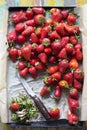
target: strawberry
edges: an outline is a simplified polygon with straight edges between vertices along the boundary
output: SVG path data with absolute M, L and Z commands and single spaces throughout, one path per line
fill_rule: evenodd
M 35 26 L 35 22 L 34 19 L 32 19 L 27 21 L 26 20 L 26 25 L 29 26 L 35 27 L 33 26 Z
M 60 36 L 64 36 L 65 35 L 64 24 L 62 23 L 61 23 L 57 24 L 57 26 L 55 28 L 55 29 L 58 33 Z
M 47 68 L 46 67 L 42 62 L 38 61 L 35 63 L 35 65 L 36 69 L 42 71 L 43 71 Z
M 19 61 L 17 66 L 19 70 L 22 70 L 26 67 L 24 61 Z
M 14 13 L 13 13 L 11 17 L 12 21 L 12 22 L 16 23 L 16 24 L 24 21 L 28 19 L 27 18 L 25 12 L 23 12 L 22 10 Z
M 68 67 L 68 63 L 69 65 L 68 60 L 64 59 L 65 60 L 61 60 L 58 64 L 59 70 L 61 73 L 65 72 Z
M 36 54 L 37 50 L 37 46 L 38 47 L 37 43 L 32 43 L 31 47 L 32 45 L 32 51 L 30 52 L 35 52 Z
M 49 46 L 50 44 L 50 39 L 48 38 L 43 38 L 42 43 L 44 46 Z
M 14 41 L 14 43 L 17 39 L 17 35 L 15 30 L 13 30 L 7 35 L 7 39 L 9 43 L 10 42 Z
M 12 61 L 15 62 L 16 62 L 18 55 L 18 49 L 16 48 L 10 48 L 9 51 L 9 55 Z
M 76 58 L 72 58 L 69 63 L 69 67 L 74 70 L 78 68 L 78 60 L 77 62 Z
M 53 22 L 51 18 L 50 18 L 46 19 L 46 20 L 44 24 L 45 26 L 52 25 L 53 25 Z
M 29 72 L 31 76 L 35 79 L 37 75 L 37 71 L 35 67 L 33 66 L 29 68 Z
M 45 19 L 44 15 L 40 14 L 34 16 L 34 20 L 36 25 L 43 25 L 45 23 Z
M 27 76 L 28 72 L 28 68 L 25 68 L 19 71 L 20 76 L 25 77 Z
M 28 20 L 31 20 L 32 19 L 34 14 L 33 13 L 32 9 L 30 8 L 28 8 L 25 13 Z
M 11 110 L 16 111 L 19 109 L 19 104 L 16 102 L 15 102 L 11 104 L 10 107 Z
M 67 81 L 65 80 L 60 80 L 58 84 L 61 89 L 69 88 L 69 85 Z
M 59 86 L 56 86 L 54 93 L 54 98 L 58 100 L 60 98 L 61 94 L 61 90 Z
M 69 14 L 68 15 L 68 10 L 63 10 L 61 11 L 63 19 L 66 19 L 67 18 Z
M 62 48 L 64 48 L 69 42 L 69 37 L 68 36 L 64 36 L 63 38 L 62 36 L 61 43 Z
M 51 47 L 55 55 L 57 55 L 61 49 L 62 47 L 60 41 L 56 41 L 58 40 L 55 41 L 51 43 Z
M 71 42 L 74 46 L 75 45 L 77 44 L 77 40 L 75 36 L 71 35 L 73 36 L 70 36 L 70 44 Z
M 69 95 L 71 98 L 78 99 L 79 98 L 79 94 L 77 89 L 75 88 L 71 88 L 70 91 Z
M 47 55 L 43 52 L 42 54 L 41 52 L 38 56 L 39 58 L 42 63 L 46 64 L 48 59 L 47 60 Z
M 57 120 L 58 119 L 60 115 L 60 111 L 59 108 L 54 108 L 56 109 L 50 109 L 49 112 L 50 116 L 55 120 Z
M 22 45 L 23 44 L 26 42 L 26 38 L 22 35 L 18 35 L 17 40 L 18 44 Z
M 50 91 L 50 87 L 49 87 L 45 85 L 44 86 L 41 90 L 40 92 L 40 96 L 43 96 L 49 93 Z
M 82 50 L 82 44 L 80 43 L 78 43 L 74 46 L 75 50 L 79 49 Z
M 49 35 L 50 39 L 53 40 L 57 39 L 61 39 L 60 35 L 58 34 L 56 30 L 54 31 L 52 31 Z
M 68 98 L 68 102 L 70 110 L 72 113 L 75 113 L 76 111 L 79 107 L 79 103 L 76 99 L 70 98 Z
M 60 9 L 56 8 L 52 8 L 50 9 L 50 13 L 52 13 L 52 14 L 56 12 L 60 12 Z
M 61 78 L 61 73 L 57 71 L 58 72 L 53 73 L 51 76 L 57 81 L 59 81 Z
M 64 81 L 65 79 L 68 83 L 70 88 L 71 86 L 72 88 L 73 82 L 73 74 L 71 72 L 67 72 L 64 76 Z
M 74 48 L 73 44 L 69 43 L 65 46 L 66 51 L 68 55 L 72 55 L 73 53 L 73 46 Z
M 69 25 L 71 25 L 76 22 L 76 15 L 72 14 L 69 14 L 67 18 L 67 21 Z
M 55 24 L 55 22 L 60 22 L 61 21 L 63 17 L 61 12 L 53 12 L 52 15 L 52 20 Z
M 22 33 L 20 32 L 24 31 L 25 27 L 23 23 L 18 23 L 17 25 L 16 23 L 15 29 L 17 33 Z
M 68 120 L 69 124 L 70 124 L 73 125 L 71 124 L 76 125 L 78 123 L 79 119 L 79 117 L 75 114 L 69 111 L 67 115 Z
M 44 8 L 40 8 L 34 7 L 32 9 L 35 14 L 44 14 L 45 11 Z
M 39 43 L 39 40 L 36 34 L 34 33 L 33 32 L 30 36 L 30 42 L 33 43 Z
M 49 77 L 45 77 L 43 80 L 44 84 L 54 86 L 56 84 L 57 84 L 56 78 L 55 80 L 52 76 L 47 76 Z
M 83 59 L 83 55 L 80 49 L 77 49 L 76 52 L 76 58 L 79 62 L 80 61 Z
M 32 32 L 33 34 L 34 31 L 34 27 L 30 26 L 28 26 L 22 33 L 23 36 L 30 36 Z
M 57 56 L 58 58 L 62 59 L 66 59 L 67 57 L 67 53 L 65 48 L 61 49 L 61 50 Z
M 26 60 L 30 60 L 31 54 L 31 45 L 29 44 L 21 48 L 22 55 Z
M 48 55 L 52 54 L 52 49 L 50 47 L 46 47 L 44 50 L 44 52 Z
M 41 27 L 37 27 L 35 30 L 35 34 L 39 37 L 41 37 L 42 31 L 43 28 Z
M 52 74 L 58 71 L 58 66 L 56 65 L 52 66 L 50 66 L 47 70 L 48 73 L 51 74 Z
M 77 68 L 74 72 L 74 78 L 80 81 L 82 81 L 84 77 L 84 74 L 81 68 Z
M 29 62 L 31 66 L 35 66 L 35 63 L 39 61 L 39 59 L 34 58 L 30 59 L 30 62 Z
M 42 44 L 38 45 L 36 49 L 38 53 L 40 53 L 44 52 L 44 46 L 45 45 Z
M 56 64 L 57 60 L 55 56 L 51 56 L 49 59 L 49 62 L 54 64 L 55 62 Z
M 18 50 L 18 57 L 21 58 L 22 57 L 22 53 L 21 50 Z
M 76 90 L 81 90 L 82 88 L 82 83 L 79 83 L 81 82 L 76 79 L 74 79 L 74 88 L 78 89 Z

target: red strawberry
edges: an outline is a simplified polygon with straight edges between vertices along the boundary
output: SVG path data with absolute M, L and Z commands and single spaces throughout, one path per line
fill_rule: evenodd
M 38 43 L 34 43 L 30 46 L 32 46 L 32 52 L 35 52 L 36 53 L 38 45 L 36 44 Z
M 52 53 L 52 49 L 49 47 L 48 47 L 44 49 L 44 52 L 48 55 L 50 55 Z
M 27 19 L 30 20 L 33 18 L 33 12 L 31 8 L 28 8 L 25 13 L 26 13 Z
M 26 21 L 26 25 L 29 26 L 30 26 L 34 27 L 35 25 L 34 19 L 33 19 Z
M 47 63 L 47 55 L 44 53 L 40 53 L 38 56 L 41 62 L 45 64 Z
M 59 34 L 62 36 L 66 35 L 65 34 L 64 25 L 63 23 L 61 23 L 57 24 L 57 26 L 55 28 L 55 29 L 58 33 Z
M 31 45 L 29 44 L 21 48 L 22 55 L 26 60 L 30 60 L 31 54 Z
M 65 48 L 63 48 L 59 53 L 57 57 L 61 59 L 66 59 L 67 57 L 67 53 Z
M 19 45 L 20 43 L 21 45 L 25 43 L 26 42 L 26 38 L 22 35 L 18 35 L 17 40 Z
M 68 60 L 65 59 L 61 61 L 58 63 L 59 70 L 61 73 L 66 72 L 64 71 L 68 68 L 68 64 L 69 66 Z
M 42 33 L 42 29 L 44 28 L 41 27 L 37 27 L 35 30 L 35 34 L 39 37 L 41 37 Z
M 40 96 L 43 96 L 49 93 L 50 92 L 50 88 L 45 85 L 41 90 L 40 92 Z
M 49 77 L 45 77 L 44 80 L 43 78 L 44 84 L 53 86 L 58 83 L 57 82 L 52 76 L 51 76 L 47 76 Z
M 67 52 L 67 54 L 72 55 L 73 53 L 73 44 L 69 43 L 65 46 L 65 48 Z
M 53 22 L 51 18 L 50 18 L 46 19 L 46 20 L 44 24 L 45 26 L 52 25 L 53 25 Z
M 51 75 L 55 80 L 59 81 L 61 78 L 61 73 L 60 72 L 56 72 Z
M 42 62 L 38 61 L 35 63 L 35 65 L 36 69 L 42 71 L 44 71 L 46 68 L 44 64 Z
M 61 39 L 60 35 L 55 31 L 52 31 L 49 35 L 50 39 L 53 40 L 57 39 Z
M 59 108 L 54 108 L 56 109 L 50 109 L 49 113 L 51 117 L 55 120 L 57 120 L 58 119 L 60 115 L 60 111 Z
M 71 98 L 78 99 L 79 95 L 78 90 L 75 88 L 71 88 L 70 91 L 69 95 Z
M 16 24 L 15 28 L 16 32 L 21 33 L 23 30 L 24 32 L 25 27 L 23 23 L 19 23 L 17 24 Z
M 35 63 L 39 61 L 39 59 L 33 58 L 31 60 L 30 58 L 30 63 L 29 61 L 30 65 L 35 66 Z
M 12 61 L 15 62 L 16 62 L 18 55 L 18 49 L 16 48 L 10 48 L 9 51 L 9 55 Z
M 7 36 L 8 43 L 9 42 L 14 41 L 14 43 L 17 39 L 17 35 L 15 30 L 12 30 Z
M 64 48 L 69 42 L 69 37 L 67 36 L 63 37 L 62 36 L 61 43 L 62 47 Z
M 45 45 L 41 44 L 39 45 L 38 45 L 36 49 L 38 53 L 44 52 L 44 46 Z
M 22 57 L 22 53 L 21 50 L 18 50 L 18 57 L 21 58 Z
M 49 59 L 49 62 L 54 64 L 55 62 L 56 64 L 57 60 L 55 56 L 51 56 Z
M 82 82 L 81 84 L 78 80 L 74 79 L 74 88 L 78 89 L 76 90 L 81 90 L 82 88 Z
M 76 52 L 76 58 L 79 62 L 80 61 L 83 59 L 83 55 L 80 49 L 77 49 Z
M 44 15 L 40 14 L 34 16 L 34 20 L 36 25 L 43 25 L 45 21 L 45 19 Z
M 14 13 L 13 13 L 11 17 L 12 21 L 12 22 L 17 23 L 23 22 L 23 21 L 27 20 L 27 18 L 25 12 L 23 12 L 22 10 Z
M 69 14 L 68 15 L 68 10 L 63 10 L 61 11 L 63 19 L 66 19 L 67 18 Z
M 25 67 L 25 63 L 23 61 L 19 61 L 17 66 L 18 66 L 19 71 L 20 70 L 23 70 Z
M 44 8 L 39 8 L 36 7 L 32 8 L 32 9 L 35 14 L 43 14 L 45 12 Z
M 71 42 L 74 46 L 75 45 L 77 44 L 77 40 L 75 36 L 71 35 L 73 36 L 70 36 L 70 44 Z
M 81 68 L 77 68 L 74 72 L 74 78 L 75 78 L 80 81 L 83 80 L 84 76 L 84 74 Z
M 69 111 L 67 115 L 68 120 L 69 124 L 70 124 L 73 125 L 71 124 L 76 125 L 78 123 L 79 119 L 77 115 L 72 113 Z
M 34 33 L 33 32 L 30 36 L 30 42 L 33 43 L 38 43 L 39 41 L 39 40 L 36 34 Z
M 20 76 L 25 77 L 27 76 L 28 72 L 28 68 L 25 68 L 23 69 L 19 72 Z
M 37 75 L 37 71 L 35 67 L 33 66 L 29 68 L 29 72 L 31 76 L 35 79 Z
M 52 74 L 58 71 L 58 66 L 56 65 L 52 66 L 50 66 L 47 70 L 48 73 L 51 74 Z
M 80 43 L 78 43 L 74 46 L 75 50 L 79 49 L 82 50 L 82 44 Z
M 68 83 L 71 88 L 73 84 L 73 74 L 71 72 L 67 72 L 64 76 L 64 81 L 65 79 Z
M 68 82 L 65 80 L 60 80 L 58 84 L 61 89 L 69 88 Z
M 68 102 L 70 110 L 72 113 L 75 113 L 76 111 L 79 107 L 79 102 L 76 100 L 72 98 L 68 98 Z
M 61 49 L 62 48 L 61 43 L 60 41 L 55 41 L 51 43 L 51 47 L 55 55 L 57 55 Z
M 56 12 L 60 12 L 60 9 L 58 8 L 51 8 L 50 11 L 52 14 Z
M 55 24 L 55 22 L 60 22 L 61 21 L 63 17 L 61 12 L 54 12 L 52 15 L 52 20 Z
M 67 18 L 67 21 L 69 25 L 71 25 L 76 22 L 76 15 L 72 14 L 69 14 Z
M 34 31 L 34 27 L 30 26 L 28 26 L 22 33 L 23 36 L 30 36 L 32 32 L 33 34 Z
M 54 97 L 55 99 L 59 99 L 61 95 L 61 90 L 59 86 L 57 86 L 54 92 Z

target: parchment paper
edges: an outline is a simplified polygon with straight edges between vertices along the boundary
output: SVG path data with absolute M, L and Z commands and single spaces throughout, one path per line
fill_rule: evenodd
M 1 101 L 1 108 L 5 108 L 2 110 L 2 109 L 0 110 L 2 114 L 1 116 L 2 122 L 6 123 L 7 122 L 11 122 L 10 113 L 10 111 L 7 115 L 8 110 L 7 109 L 7 101 L 8 103 L 8 106 L 12 97 L 16 97 L 20 91 L 24 91 L 22 86 L 16 76 L 16 72 L 14 68 L 14 66 L 18 63 L 13 64 L 8 58 L 8 65 L 7 67 L 8 73 L 5 72 L 7 72 L 6 69 L 7 57 L 7 53 L 5 47 L 3 48 L 5 49 L 0 48 L 0 52 L 2 51 L 1 55 L 0 58 L 0 69 L 1 67 L 0 74 L 0 90 L 1 88 L 0 96 L 2 100 Z M 81 119 L 79 120 L 87 120 L 87 91 L 86 93 L 87 83 L 86 79 L 87 75 L 87 61 L 86 63 L 87 55 L 87 47 L 86 43 L 87 39 L 86 37 L 87 33 L 87 19 L 86 15 L 87 9 L 87 5 L 81 7 L 80 12 L 81 20 L 80 28 L 81 26 L 82 35 L 83 43 L 82 41 L 83 47 L 83 65 L 85 77 L 84 79 L 83 92 L 82 97 L 82 101 L 81 103 L 81 98 L 80 96 L 81 113 Z M 44 98 L 39 97 L 42 98 L 41 99 L 44 103 L 48 109 L 53 106 L 56 107 L 58 106 L 60 108 L 61 112 L 60 112 L 61 114 L 60 119 L 66 119 L 66 114 L 68 110 L 67 99 L 67 93 L 62 92 L 62 95 L 60 101 L 57 103 L 56 104 L 54 100 L 52 100 L 52 97 Z M 43 76 L 44 75 L 39 75 L 41 76 L 37 77 L 36 81 L 32 81 L 32 78 L 28 77 L 28 79 L 26 79 L 30 86 L 31 88 L 32 86 L 33 91 L 39 96 L 39 93 L 41 89 L 43 86 L 43 81 L 42 83 L 41 79 Z M 8 101 L 6 100 L 7 99 L 6 94 L 6 86 L 8 89 L 7 88 L 8 94 Z M 44 120 L 41 115 L 40 116 L 39 120 Z M 1 46 L 0 44 L 1 47 L 3 43 L 5 43 L 5 41 L 4 40 L 2 44 L 2 42 L 0 42 Z M 5 58 L 4 59 L 2 58 L 1 57 L 3 57 L 4 54 Z M 5 75 L 3 78 L 2 74 Z M 7 83 L 6 84 L 6 80 L 9 82 Z M 7 74 L 7 80 L 6 78 L 6 74 Z M 8 118 L 6 117 L 9 117 L 9 120 L 7 120 Z M 2 38 L 0 41 L 2 41 L 3 37 Z M 5 98 L 4 100 L 3 98 L 4 96 Z M 31 81 L 33 82 L 30 82 Z

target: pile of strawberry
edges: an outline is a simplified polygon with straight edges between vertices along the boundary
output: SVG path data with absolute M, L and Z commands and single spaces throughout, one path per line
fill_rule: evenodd
M 43 96 L 47 94 L 51 91 L 51 88 L 54 88 L 54 98 L 58 100 L 61 96 L 61 92 L 64 88 L 65 90 L 69 90 L 69 95 L 68 102 L 70 110 L 67 115 L 69 123 L 72 124 L 77 123 L 79 119 L 78 114 L 77 116 L 76 110 L 79 106 L 79 101 L 78 103 L 79 96 L 79 92 L 82 88 L 84 75 L 81 67 L 80 66 L 82 62 L 83 55 L 82 54 L 82 45 L 79 41 L 78 39 L 80 35 L 80 33 L 79 26 L 76 24 L 77 16 L 73 11 L 73 10 L 62 9 L 56 8 L 52 8 L 47 11 L 43 8 L 39 8 L 33 7 L 35 8 L 30 8 L 25 11 L 18 11 L 11 15 L 11 21 L 14 25 L 14 29 L 7 35 L 8 44 L 9 46 L 8 50 L 10 58 L 14 62 L 18 61 L 18 63 L 17 67 L 21 76 L 25 77 L 29 74 L 30 75 L 34 78 L 38 77 L 37 76 L 38 71 L 46 71 L 48 75 L 43 79 L 44 83 L 44 85 L 40 92 L 40 95 Z M 61 111 L 57 108 L 54 110 L 50 110 L 50 114 L 53 118 L 54 119 L 58 119 L 60 112 Z

